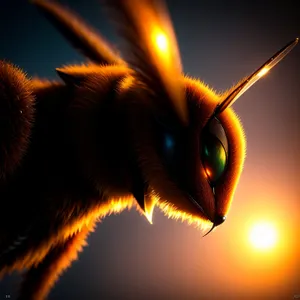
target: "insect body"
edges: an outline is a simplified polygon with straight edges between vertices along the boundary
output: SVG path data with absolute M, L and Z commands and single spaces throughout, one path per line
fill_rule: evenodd
M 94 228 L 97 221 L 105 216 L 134 206 L 152 222 L 153 207 L 158 206 L 169 217 L 180 218 L 198 226 L 210 226 L 211 230 L 225 221 L 243 166 L 245 151 L 245 143 L 242 127 L 236 115 L 229 106 L 291 50 L 298 40 L 291 42 L 251 75 L 223 94 L 217 94 L 201 82 L 183 75 L 175 36 L 166 10 L 161 2 L 148 0 L 108 1 L 107 6 L 117 22 L 119 32 L 126 42 L 125 61 L 112 51 L 106 42 L 82 21 L 60 5 L 50 2 L 35 0 L 34 3 L 74 46 L 80 50 L 91 62 L 83 65 L 65 66 L 56 70 L 62 81 L 52 82 L 35 78 L 29 79 L 21 70 L 5 61 L 0 62 L 0 199 L 9 205 L 1 211 L 0 244 L 0 276 L 15 270 L 27 269 L 20 290 L 20 299 L 44 299 L 62 271 L 70 265 L 85 244 L 86 237 Z

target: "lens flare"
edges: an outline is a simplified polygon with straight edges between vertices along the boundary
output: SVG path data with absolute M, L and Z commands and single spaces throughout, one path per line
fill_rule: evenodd
M 257 75 L 258 77 L 262 77 L 263 76 L 267 73 L 269 73 L 267 72 L 271 69 L 267 67 L 264 67 Z
M 158 49 L 162 52 L 167 52 L 168 50 L 168 40 L 166 36 L 163 32 L 159 32 L 156 36 L 156 45 Z

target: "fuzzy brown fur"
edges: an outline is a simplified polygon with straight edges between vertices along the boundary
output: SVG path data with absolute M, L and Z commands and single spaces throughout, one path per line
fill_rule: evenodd
M 78 253 L 82 251 L 83 247 L 87 245 L 86 238 L 92 230 L 93 232 L 94 224 L 82 227 L 81 231 L 68 238 L 62 243 L 58 244 L 49 251 L 47 255 L 37 267 L 33 267 L 25 274 L 19 294 L 21 295 L 18 299 L 23 300 L 29 299 L 36 300 L 40 300 L 45 299 L 49 291 L 54 285 L 63 271 L 69 267 L 72 262 L 78 258 Z
M 5 178 L 13 173 L 19 164 L 20 164 L 24 154 L 27 149 L 31 132 L 31 129 L 34 117 L 34 96 L 32 92 L 32 88 L 30 82 L 24 73 L 16 67 L 4 61 L 0 61 L 0 137 L 0 180 Z
M 179 54 L 174 33 L 166 11 L 158 1 L 143 0 L 125 1 L 111 1 L 108 6 L 115 17 L 120 23 L 119 29 L 128 49 L 126 63 L 93 30 L 77 17 L 57 4 L 35 0 L 36 5 L 76 48 L 94 63 L 57 68 L 57 72 L 63 81 L 53 82 L 36 78 L 28 79 L 20 70 L 5 62 L 0 62 L 0 202 L 8 204 L 6 209 L 0 211 L 0 276 L 18 270 L 28 269 L 20 290 L 20 299 L 45 299 L 59 276 L 77 257 L 89 232 L 93 230 L 97 221 L 112 213 L 117 213 L 133 206 L 150 219 L 154 205 L 159 206 L 169 217 L 180 218 L 196 225 L 212 224 L 217 216 L 226 216 L 243 166 L 245 145 L 241 124 L 231 109 L 226 109 L 219 117 L 227 135 L 229 146 L 229 162 L 220 185 L 215 187 L 215 196 L 205 174 L 200 154 L 203 146 L 201 139 L 202 132 L 217 105 L 225 97 L 215 93 L 200 81 L 188 78 L 182 74 Z M 165 127 L 173 129 L 175 135 L 180 137 L 182 154 L 176 163 L 178 167 L 174 173 L 169 170 L 159 151 L 160 144 L 157 136 Z M 156 44 L 156 33 L 163 41 L 163 45 Z

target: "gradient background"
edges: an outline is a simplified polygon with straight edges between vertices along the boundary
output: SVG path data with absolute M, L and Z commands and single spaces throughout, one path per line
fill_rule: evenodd
M 61 278 L 51 293 L 49 299 L 256 299 L 293 299 L 295 295 L 300 295 L 300 186 L 299 179 L 300 161 L 299 157 L 300 139 L 300 46 L 298 45 L 281 63 L 237 101 L 234 107 L 241 118 L 246 132 L 248 148 L 245 167 L 227 221 L 209 236 L 202 238 L 202 233 L 187 225 L 166 218 L 156 209 L 152 226 L 135 211 L 128 212 L 105 219 L 88 241 L 89 245 L 72 266 Z M 218 90 L 224 90 L 259 66 L 289 41 L 300 35 L 300 19 L 296 0 L 275 1 L 181 1 L 169 0 L 168 4 L 177 34 L 185 72 L 202 80 Z M 72 49 L 48 22 L 27 1 L 1 0 L 0 5 L 0 57 L 13 62 L 32 75 L 57 79 L 54 69 L 64 64 L 80 62 L 85 60 Z M 248 233 L 252 223 L 261 220 L 271 220 L 279 231 L 279 243 L 275 249 L 267 252 L 260 252 L 249 246 Z M 109 23 L 101 11 L 98 1 L 71 1 L 60 1 L 66 3 L 94 26 L 116 45 L 118 40 Z M 0 299 L 4 299 L 6 294 L 10 294 L 13 300 L 20 276 L 5 277 L 0 284 Z

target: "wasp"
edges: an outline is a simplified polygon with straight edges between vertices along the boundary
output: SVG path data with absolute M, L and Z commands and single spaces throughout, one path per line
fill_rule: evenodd
M 245 156 L 246 144 L 241 122 L 230 106 L 250 87 L 282 59 L 298 42 L 298 38 L 290 42 L 250 75 L 223 93 L 217 93 L 199 80 L 184 75 L 181 64 L 179 51 L 171 20 L 163 2 L 154 0 L 119 0 L 105 1 L 108 10 L 124 43 L 124 53 L 123 58 L 93 29 L 71 11 L 52 1 L 33 0 L 32 2 L 75 48 L 79 50 L 90 61 L 81 65 L 67 65 L 56 69 L 61 81 L 52 81 L 29 77 L 17 67 L 7 61 L 0 61 L 0 199 L 6 206 L 0 213 L 0 276 L 12 272 L 26 270 L 19 291 L 19 299 L 45 299 L 61 274 L 78 256 L 98 221 L 108 215 L 134 207 L 151 222 L 154 207 L 158 207 L 169 217 L 183 220 L 198 227 L 210 228 L 209 233 L 226 220 L 243 167 Z

